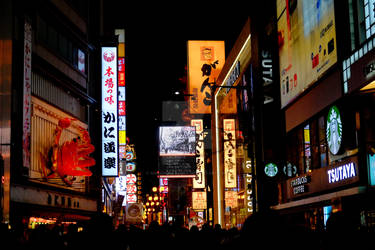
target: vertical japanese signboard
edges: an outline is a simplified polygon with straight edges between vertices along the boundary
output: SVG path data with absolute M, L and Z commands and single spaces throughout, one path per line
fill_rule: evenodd
M 118 35 L 118 66 L 118 122 L 119 144 L 119 159 L 125 161 L 126 155 L 126 99 L 125 76 L 125 29 L 116 29 L 114 34 Z
M 204 114 L 211 113 L 211 85 L 214 84 L 225 62 L 225 46 L 224 41 L 188 41 L 188 77 L 189 93 L 193 94 L 193 98 L 189 98 L 189 112 L 191 113 Z
M 32 29 L 31 25 L 27 22 L 25 22 L 24 27 L 24 65 L 23 88 L 23 140 L 22 144 L 23 148 L 23 166 L 30 169 L 30 152 L 31 116 L 31 67 L 32 45 Z
M 225 188 L 236 188 L 237 184 L 236 177 L 236 148 L 235 125 L 235 120 L 233 119 L 224 119 L 223 121 L 224 135 L 224 176 L 225 180 L 224 182 Z
M 137 201 L 137 176 L 134 174 L 127 174 L 126 177 L 126 189 L 127 191 L 126 196 L 127 194 L 126 200 L 127 204 L 130 203 L 136 203 Z
M 192 119 L 191 122 L 191 126 L 194 126 L 196 129 L 196 138 L 198 139 L 196 143 L 196 176 L 193 180 L 193 188 L 205 188 L 205 170 L 204 153 L 205 155 L 204 148 L 204 141 L 203 124 L 203 120 L 201 119 Z
M 101 101 L 102 105 L 102 173 L 102 177 L 117 176 L 118 174 L 118 107 L 117 96 L 118 92 L 117 87 L 117 47 L 102 47 L 101 50 L 102 70 L 101 74 L 102 84 L 102 97 Z

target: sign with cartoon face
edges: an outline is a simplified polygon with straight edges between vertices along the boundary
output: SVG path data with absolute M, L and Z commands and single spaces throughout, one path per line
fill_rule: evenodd
M 338 152 L 340 148 L 342 140 L 342 123 L 340 113 L 337 107 L 333 105 L 330 109 L 327 116 L 326 137 L 330 152 L 335 156 Z

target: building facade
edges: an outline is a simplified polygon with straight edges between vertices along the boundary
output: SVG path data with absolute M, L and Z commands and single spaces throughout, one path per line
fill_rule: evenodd
M 285 115 L 286 151 L 283 168 L 287 169 L 283 180 L 278 182 L 279 194 L 279 204 L 271 207 L 289 218 L 294 222 L 315 231 L 325 230 L 327 220 L 332 212 L 343 211 L 348 217 L 348 221 L 352 219 L 357 227 L 366 230 L 373 230 L 373 173 L 374 169 L 373 154 L 373 132 L 374 128 L 372 70 L 374 57 L 374 24 L 373 17 L 374 13 L 370 1 L 323 1 L 321 5 L 313 6 L 307 1 L 299 1 L 289 5 L 281 2 L 277 3 L 279 47 L 281 108 Z
M 235 43 L 216 82 L 213 95 L 212 114 L 212 164 L 214 212 L 214 222 L 222 225 L 226 228 L 242 226 L 247 217 L 256 212 L 267 208 L 277 200 L 277 190 L 274 177 L 277 173 L 272 166 L 278 165 L 282 158 L 282 132 L 283 122 L 278 91 L 278 77 L 275 71 L 277 67 L 276 32 L 274 24 L 276 19 L 272 8 L 262 10 L 263 15 L 250 15 Z M 267 165 L 269 170 L 265 172 Z
M 91 137 L 101 129 L 91 125 L 98 122 L 97 102 L 101 91 L 97 87 L 98 76 L 94 76 L 100 64 L 96 63 L 97 44 L 92 41 L 99 36 L 100 19 L 99 1 L 2 1 L 1 8 L 4 12 L 1 28 L 1 76 L 0 80 L 1 92 L 1 124 L 2 188 L 2 221 L 8 223 L 16 223 L 20 221 L 32 227 L 39 223 L 71 223 L 89 219 L 91 215 L 99 211 L 100 179 L 101 170 L 97 168 L 98 156 L 97 150 L 99 138 Z

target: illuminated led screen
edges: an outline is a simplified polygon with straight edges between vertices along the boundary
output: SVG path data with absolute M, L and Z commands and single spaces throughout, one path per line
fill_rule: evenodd
M 191 126 L 163 126 L 159 128 L 159 156 L 195 156 L 196 146 L 196 136 L 195 127 Z

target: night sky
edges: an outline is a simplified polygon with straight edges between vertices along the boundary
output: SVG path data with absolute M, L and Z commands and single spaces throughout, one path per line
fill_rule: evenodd
M 137 167 L 143 169 L 145 181 L 149 182 L 148 185 L 156 185 L 157 161 L 157 131 L 162 115 L 162 102 L 173 98 L 174 91 L 181 84 L 179 78 L 183 77 L 187 60 L 187 40 L 225 40 L 227 57 L 250 13 L 250 9 L 246 6 L 227 6 L 219 6 L 213 7 L 202 2 L 196 5 L 189 5 L 185 6 L 180 3 L 178 7 L 168 4 L 160 5 L 160 1 L 151 5 L 145 2 L 136 3 L 132 2 L 128 8 L 126 4 L 107 13 L 112 13 L 105 16 L 105 28 L 125 28 L 125 39 L 127 118 L 127 135 L 135 146 L 137 157 Z M 110 5 L 113 0 L 103 2 Z M 120 1 L 113 1 L 119 6 Z

